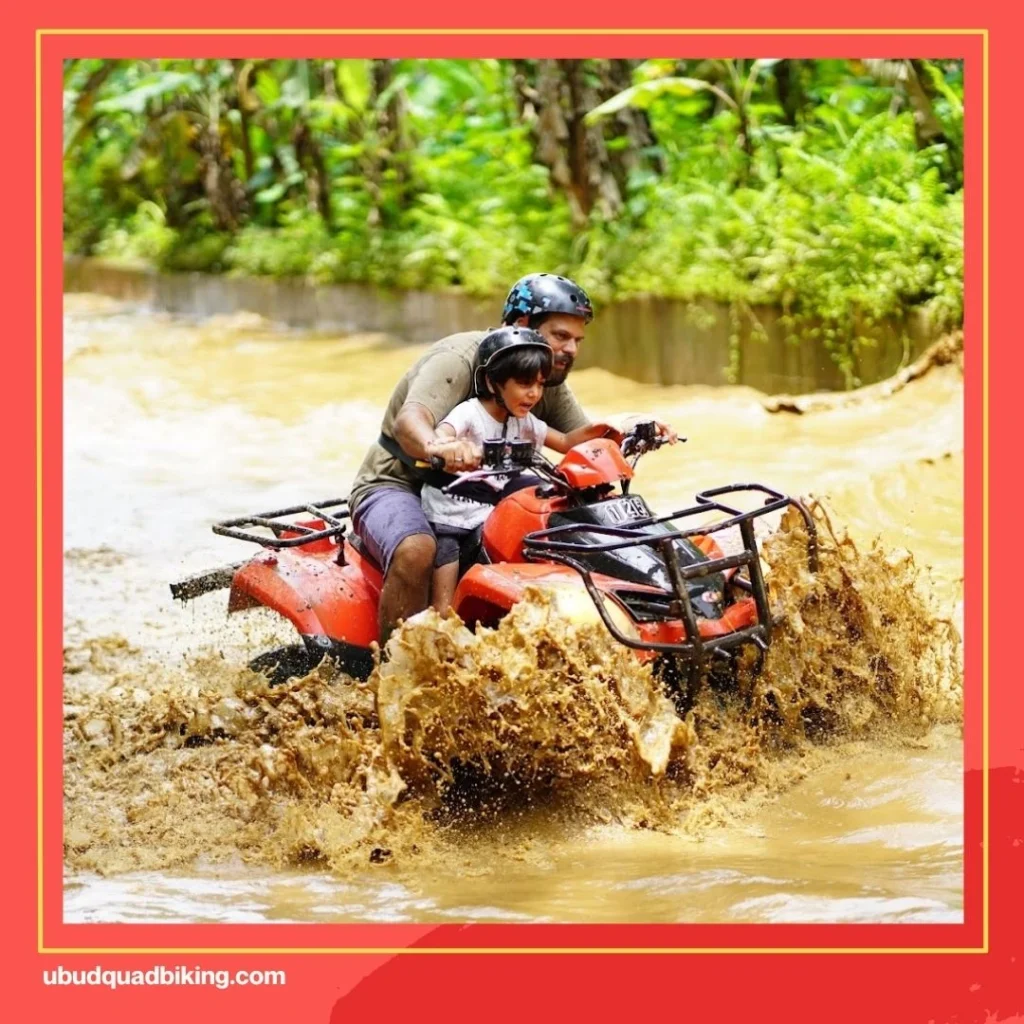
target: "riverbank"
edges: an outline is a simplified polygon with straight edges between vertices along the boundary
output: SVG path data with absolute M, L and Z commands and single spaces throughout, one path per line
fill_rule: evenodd
M 843 390 L 847 380 L 811 324 L 798 343 L 792 342 L 779 308 L 754 307 L 736 323 L 732 308 L 724 303 L 646 297 L 621 301 L 602 308 L 590 330 L 578 364 L 581 369 L 596 366 L 640 383 L 661 384 L 745 385 L 769 394 Z M 97 259 L 67 256 L 64 265 L 64 291 L 97 293 L 194 319 L 249 311 L 290 328 L 338 333 L 382 333 L 409 345 L 425 344 L 454 332 L 495 325 L 504 296 L 482 299 L 451 291 L 387 291 L 362 284 L 312 285 L 303 279 L 211 275 L 199 273 L 165 274 L 144 266 L 123 265 Z M 903 321 L 890 321 L 864 329 L 874 344 L 859 346 L 854 374 L 864 385 L 884 380 L 918 357 L 941 333 L 922 313 L 912 311 Z

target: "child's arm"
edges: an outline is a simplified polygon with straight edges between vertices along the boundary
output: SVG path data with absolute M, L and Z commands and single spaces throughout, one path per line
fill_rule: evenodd
M 544 442 L 545 446 L 561 454 L 567 453 L 570 449 L 583 442 L 597 438 L 609 437 L 620 443 L 622 434 L 608 423 L 594 423 L 576 429 L 567 433 L 562 433 L 549 426 Z
M 468 431 L 468 412 L 462 403 L 448 414 L 443 421 L 436 426 L 432 440 L 425 446 L 428 456 L 440 456 L 445 462 L 445 470 L 450 473 L 463 472 L 477 468 L 480 464 L 483 450 L 473 440 Z

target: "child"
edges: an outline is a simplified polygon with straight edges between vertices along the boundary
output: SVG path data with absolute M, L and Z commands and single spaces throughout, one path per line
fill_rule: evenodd
M 487 335 L 480 343 L 472 373 L 475 396 L 457 406 L 436 426 L 435 441 L 470 440 L 481 446 L 485 440 L 530 441 L 538 451 L 545 446 L 563 454 L 583 441 L 608 434 L 611 428 L 606 424 L 591 424 L 566 434 L 549 427 L 530 412 L 543 396 L 544 383 L 552 370 L 552 349 L 539 333 L 525 328 L 503 327 Z M 426 483 L 421 490 L 422 507 L 438 539 L 432 592 L 434 608 L 443 615 L 449 609 L 458 579 L 460 542 L 484 522 L 504 490 L 533 485 L 535 479 L 498 476 L 465 484 L 446 493 Z

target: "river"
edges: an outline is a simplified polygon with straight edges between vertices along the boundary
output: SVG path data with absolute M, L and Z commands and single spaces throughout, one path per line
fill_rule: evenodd
M 255 811 L 235 812 L 245 767 L 256 755 L 229 737 L 200 748 L 156 749 L 140 739 L 154 707 L 192 715 L 208 688 L 244 687 L 246 658 L 293 636 L 269 611 L 227 617 L 223 590 L 181 607 L 170 599 L 168 582 L 247 555 L 241 543 L 214 536 L 208 526 L 219 518 L 346 494 L 394 383 L 421 350 L 378 335 L 330 336 L 287 330 L 247 314 L 190 321 L 91 294 L 68 294 L 64 320 L 65 921 L 442 921 L 868 921 L 957 922 L 963 917 L 962 734 L 948 707 L 910 727 L 866 728 L 765 753 L 743 783 L 659 796 L 653 810 L 635 785 L 578 804 L 534 799 L 482 824 L 449 823 L 402 803 L 387 851 L 346 844 L 344 856 L 285 835 L 323 835 L 349 824 L 320 816 L 330 795 L 270 791 Z M 572 388 L 593 417 L 644 411 L 672 423 L 689 440 L 642 461 L 634 488 L 659 510 L 686 505 L 696 489 L 737 480 L 761 480 L 790 493 L 825 498 L 832 522 L 847 529 L 865 558 L 899 560 L 905 548 L 924 572 L 916 587 L 931 616 L 962 622 L 963 385 L 956 363 L 935 368 L 900 391 L 799 414 L 769 412 L 753 389 L 641 385 L 594 368 L 573 373 Z M 883 599 L 917 610 L 896 592 Z

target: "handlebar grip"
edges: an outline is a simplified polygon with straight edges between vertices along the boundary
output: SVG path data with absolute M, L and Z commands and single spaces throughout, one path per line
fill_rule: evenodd
M 431 469 L 441 471 L 445 470 L 445 461 L 441 456 L 433 455 L 428 461 L 420 460 L 415 460 L 415 467 L 421 469 Z

